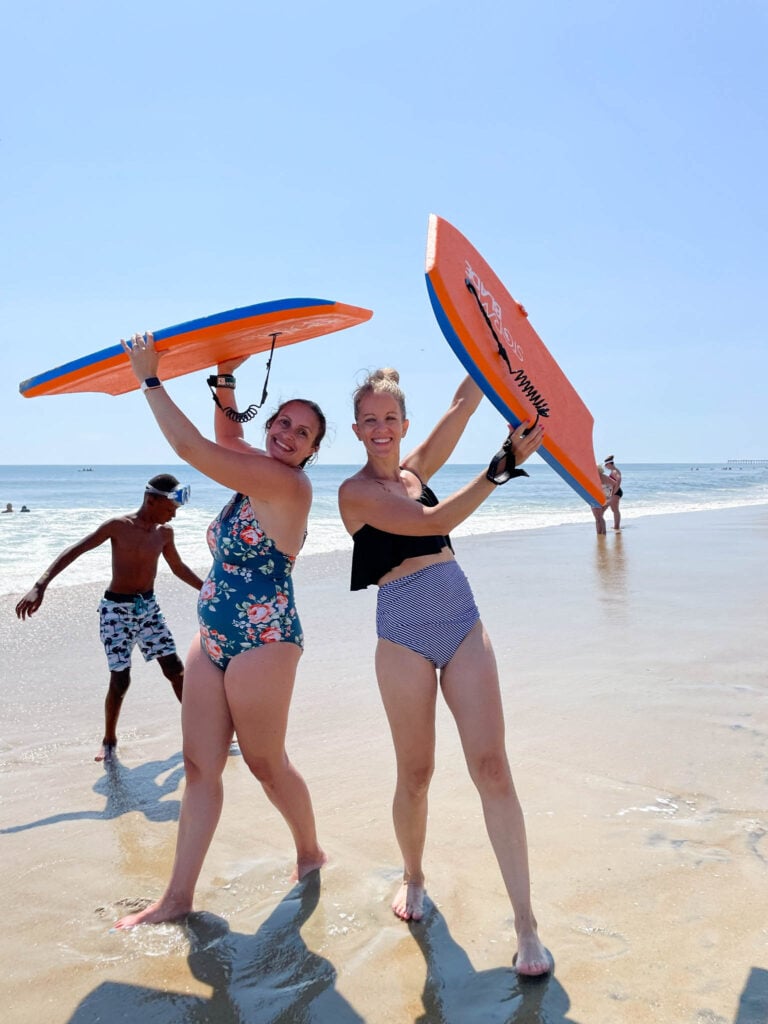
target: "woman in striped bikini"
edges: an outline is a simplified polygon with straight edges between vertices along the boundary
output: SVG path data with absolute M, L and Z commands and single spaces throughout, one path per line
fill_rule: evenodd
M 551 969 L 551 960 L 539 938 L 531 903 L 525 824 L 506 756 L 502 705 L 494 656 L 468 583 L 453 554 L 449 532 L 463 521 L 502 483 L 525 472 L 517 469 L 541 444 L 543 429 L 526 423 L 513 430 L 486 471 L 440 503 L 427 483 L 449 458 L 483 395 L 469 376 L 460 385 L 449 408 L 426 439 L 402 459 L 400 448 L 409 426 L 398 373 L 390 368 L 372 373 L 355 392 L 353 430 L 366 449 L 367 462 L 361 470 L 342 484 L 338 495 L 343 522 L 353 539 L 352 590 L 378 584 L 376 673 L 393 739 L 397 764 L 397 781 L 393 806 L 395 832 L 404 860 L 403 881 L 392 903 L 393 912 L 403 920 L 420 920 L 424 913 L 425 886 L 422 861 L 426 832 L 428 787 L 434 768 L 436 698 L 438 683 L 457 724 L 470 774 L 480 794 L 487 828 L 514 911 L 518 945 L 514 961 L 519 974 L 540 975 Z

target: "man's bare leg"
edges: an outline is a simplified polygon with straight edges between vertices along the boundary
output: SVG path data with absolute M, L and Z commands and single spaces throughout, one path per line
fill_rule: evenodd
M 183 694 L 184 664 L 176 653 L 169 655 L 165 655 L 158 658 L 158 664 L 164 675 L 171 684 L 173 690 L 177 700 L 181 703 Z
M 105 728 L 104 735 L 100 749 L 94 759 L 97 762 L 107 761 L 114 755 L 117 745 L 116 729 L 124 698 L 130 684 L 130 667 L 120 670 L 113 670 L 110 674 L 110 680 L 107 695 L 105 701 Z

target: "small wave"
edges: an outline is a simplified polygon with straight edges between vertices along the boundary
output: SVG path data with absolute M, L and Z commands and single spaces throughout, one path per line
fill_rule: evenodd
M 0 517 L 0 591 L 6 595 L 23 596 L 47 566 L 67 547 L 96 528 L 104 519 L 134 509 L 147 477 L 148 467 L 99 467 L 99 473 L 80 474 L 75 486 L 66 483 L 64 469 L 74 476 L 72 467 L 35 467 L 53 474 L 51 481 L 39 474 L 34 483 L 40 490 L 30 498 L 29 481 L 25 493 L 33 513 Z M 623 467 L 625 496 L 621 508 L 624 519 L 768 505 L 768 468 L 754 467 L 724 472 L 722 465 L 674 466 L 661 464 Z M 537 464 L 530 469 L 530 478 L 501 487 L 452 534 L 457 537 L 530 530 L 593 522 L 588 506 L 547 466 Z M 303 556 L 351 552 L 351 541 L 340 521 L 337 504 L 337 487 L 351 467 L 330 466 L 313 468 L 314 501 Z M 186 563 L 204 575 L 211 561 L 205 539 L 206 528 L 222 505 L 222 488 L 203 480 L 193 483 L 192 503 L 180 511 L 173 523 L 177 549 Z M 51 584 L 51 588 L 87 583 L 107 584 L 111 573 L 111 556 L 108 543 L 76 560 Z M 448 495 L 466 484 L 483 467 L 448 465 L 431 482 L 438 495 Z M 170 572 L 162 561 L 159 575 Z M 104 494 L 110 495 L 110 507 L 105 506 Z

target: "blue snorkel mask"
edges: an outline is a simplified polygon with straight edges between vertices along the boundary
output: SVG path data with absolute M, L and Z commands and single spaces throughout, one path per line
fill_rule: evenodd
M 178 507 L 185 505 L 189 502 L 191 494 L 191 489 L 190 485 L 181 485 L 169 491 L 163 491 L 147 483 L 145 493 L 157 495 L 172 501 Z

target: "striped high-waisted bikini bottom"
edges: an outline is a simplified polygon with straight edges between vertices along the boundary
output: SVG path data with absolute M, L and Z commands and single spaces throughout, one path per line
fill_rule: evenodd
M 434 663 L 437 668 L 444 669 L 479 618 L 479 614 L 472 591 L 465 575 L 455 560 L 430 565 L 414 573 L 387 583 L 379 588 L 377 604 L 377 634 L 380 639 L 386 639 L 406 647 Z

